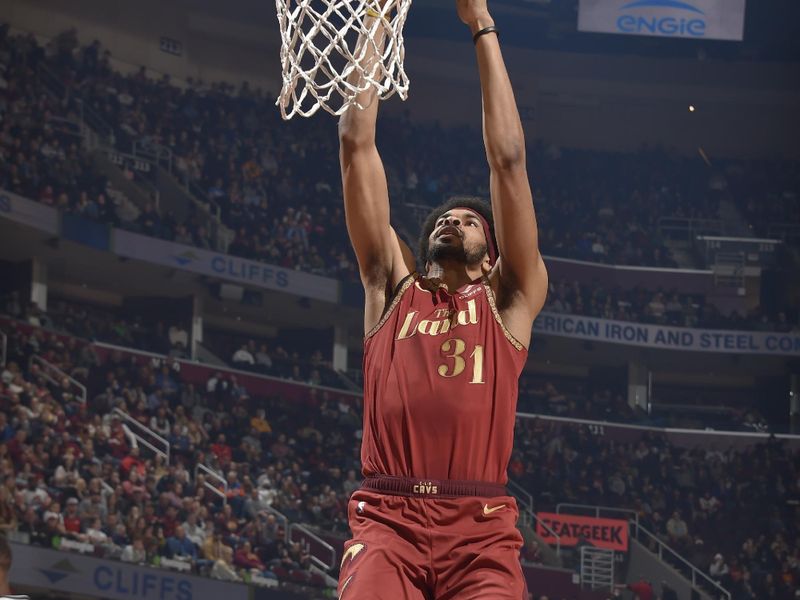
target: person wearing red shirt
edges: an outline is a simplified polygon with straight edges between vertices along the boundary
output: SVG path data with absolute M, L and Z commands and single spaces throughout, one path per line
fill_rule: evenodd
M 146 473 L 146 468 L 144 462 L 139 458 L 140 452 L 138 447 L 136 448 L 131 448 L 130 453 L 125 456 L 121 461 L 120 465 L 123 475 L 126 477 L 133 468 L 138 472 L 140 476 L 144 476 Z
M 250 541 L 245 541 L 240 548 L 237 549 L 234 555 L 234 565 L 241 568 L 250 569 L 255 569 L 262 572 L 267 568 L 265 566 L 256 554 L 252 551 L 252 547 Z
M 637 582 L 630 583 L 626 585 L 618 585 L 617 588 L 631 590 L 634 594 L 635 600 L 653 600 L 654 596 L 654 593 L 652 585 L 649 581 L 644 578 L 642 578 Z
M 218 434 L 217 442 L 211 445 L 211 450 L 221 463 L 225 464 L 229 464 L 232 459 L 232 449 L 226 442 L 225 434 Z
M 491 205 L 476 198 L 456 197 L 430 212 L 422 227 L 417 256 L 391 226 L 388 182 L 376 143 L 378 101 L 374 87 L 362 93 L 339 120 L 340 158 L 347 225 L 365 292 L 364 387 L 361 460 L 364 483 L 350 497 L 348 515 L 352 537 L 344 548 L 338 593 L 341 598 L 380 600 L 438 598 L 514 600 L 528 596 L 518 556 L 523 540 L 517 528 L 518 506 L 506 487 L 513 444 L 519 378 L 528 357 L 533 322 L 543 306 L 548 288 L 546 267 L 538 248 L 538 231 L 526 164 L 524 132 L 494 22 L 485 0 L 456 0 L 456 11 L 474 43 L 483 99 L 483 133 L 488 164 Z M 387 41 L 381 19 L 389 18 L 389 2 L 371 2 L 356 52 L 365 71 L 373 68 Z M 353 68 L 350 84 L 359 86 L 359 69 Z
M 73 497 L 67 500 L 66 505 L 66 509 L 63 518 L 64 528 L 68 534 L 72 534 L 73 537 L 80 537 L 82 526 L 80 518 L 78 514 L 78 502 L 77 498 Z

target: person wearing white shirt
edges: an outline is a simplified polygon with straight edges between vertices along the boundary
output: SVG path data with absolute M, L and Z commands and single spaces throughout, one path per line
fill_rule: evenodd
M 198 519 L 196 513 L 189 513 L 186 520 L 182 525 L 187 538 L 200 548 L 204 544 L 207 534 L 204 523 Z
M 255 359 L 245 343 L 241 348 L 234 353 L 232 359 L 233 363 L 238 364 L 247 364 L 251 365 L 255 364 Z
M 120 559 L 124 562 L 142 564 L 146 562 L 146 551 L 141 538 L 138 538 L 124 548 Z
M 100 518 L 94 518 L 91 523 L 90 527 L 87 528 L 86 535 L 88 543 L 96 545 L 101 545 L 105 544 L 109 541 L 109 537 L 102 529 Z
M 721 554 L 717 553 L 714 557 L 709 569 L 710 576 L 716 580 L 719 580 L 729 574 L 729 568 Z

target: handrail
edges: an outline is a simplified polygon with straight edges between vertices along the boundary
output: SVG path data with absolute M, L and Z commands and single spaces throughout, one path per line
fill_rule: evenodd
M 277 377 L 234 368 L 229 366 L 221 367 L 214 366 L 213 369 L 218 370 L 226 374 L 242 375 L 262 380 L 283 383 L 289 383 L 294 386 L 316 389 L 320 392 L 326 391 L 337 394 L 349 396 L 355 398 L 360 398 L 361 394 L 347 390 L 325 386 L 297 382 Z M 203 365 L 197 361 L 186 359 L 177 359 L 171 358 L 165 355 L 103 342 L 94 342 L 94 346 L 111 350 L 118 350 L 130 354 L 152 358 L 158 362 L 152 363 L 157 366 L 164 364 L 178 364 L 197 365 L 207 367 L 209 365 Z
M 284 541 L 289 542 L 290 540 L 290 528 L 291 524 L 287 516 L 271 506 L 267 506 L 265 510 L 269 513 L 275 516 L 278 521 L 283 525 L 284 536 Z
M 93 131 L 104 144 L 114 146 L 116 141 L 113 127 L 105 121 L 105 119 L 86 103 L 82 98 L 79 97 L 75 99 L 80 108 L 81 122 L 89 129 Z
M 155 440 L 164 445 L 163 449 L 157 447 L 142 434 L 132 431 L 129 426 L 128 429 L 137 442 L 152 450 L 156 454 L 164 457 L 167 465 L 169 465 L 170 459 L 170 443 L 164 438 L 148 427 L 142 424 L 125 412 L 118 408 L 114 408 L 111 414 L 120 417 L 125 425 L 132 425 L 140 431 L 150 436 Z
M 781 440 L 800 440 L 800 435 L 794 434 L 772 433 L 765 433 L 738 431 L 681 428 L 661 427 L 646 425 L 635 425 L 627 423 L 594 420 L 533 413 L 517 412 L 516 417 L 522 419 L 538 419 L 574 425 L 584 425 L 590 427 L 609 427 L 634 430 L 655 432 L 665 434 L 682 434 L 697 435 L 706 437 L 723 436 L 736 436 L 736 437 L 767 440 L 772 437 Z
M 580 571 L 581 585 L 588 584 L 592 590 L 601 589 L 613 590 L 614 584 L 615 560 L 615 552 L 609 549 L 590 546 L 582 546 L 580 549 Z
M 637 511 L 629 509 L 623 509 L 619 508 L 594 505 L 588 505 L 569 503 L 559 503 L 556 508 L 556 513 L 561 514 L 562 507 L 569 509 L 590 510 L 595 512 L 595 518 L 600 518 L 600 511 L 618 513 L 628 515 L 633 515 L 633 520 L 638 525 L 639 521 Z
M 533 496 L 519 484 L 514 481 L 509 479 L 507 486 L 512 493 L 516 498 L 517 493 L 523 496 L 523 501 L 526 507 L 527 508 L 532 511 L 534 508 Z
M 667 550 L 679 561 L 690 569 L 692 574 L 691 582 L 693 587 L 698 587 L 697 582 L 698 576 L 705 580 L 718 590 L 729 600 L 731 600 L 731 594 L 702 571 L 700 570 L 640 524 L 638 518 L 638 513 L 634 510 L 594 505 L 589 505 L 569 503 L 559 503 L 556 508 L 557 514 L 561 514 L 561 508 L 570 508 L 584 510 L 590 510 L 595 512 L 595 516 L 599 518 L 601 511 L 634 515 L 634 518 L 628 518 L 629 527 L 633 527 L 637 541 L 639 532 L 643 533 L 658 544 L 658 558 L 663 561 L 663 551 Z
M 770 223 L 767 227 L 767 237 L 780 239 L 784 241 L 795 238 L 800 240 L 800 225 L 791 223 Z
M 203 486 L 223 499 L 223 505 L 227 504 L 227 496 L 229 487 L 226 479 L 218 472 L 204 464 L 198 463 L 195 469 L 194 478 L 195 476 L 195 483 L 197 480 L 198 472 L 202 472 L 207 476 L 219 482 L 222 486 L 222 490 L 208 481 L 204 481 Z
M 78 393 L 77 398 L 82 404 L 86 404 L 87 400 L 87 391 L 86 387 L 74 378 L 59 368 L 37 355 L 32 355 L 29 360 L 29 371 L 35 365 L 39 368 L 41 375 L 51 384 L 57 386 L 61 386 L 62 380 L 65 378 L 70 382 L 71 386 L 77 389 Z
M 77 129 L 77 131 L 70 131 L 63 129 L 57 129 L 57 133 L 77 138 L 82 138 L 83 132 L 81 123 L 72 120 L 67 118 L 54 116 L 50 116 L 47 120 L 48 124 L 65 124 Z
M 208 197 L 206 191 L 193 179 L 189 179 L 185 184 L 186 189 L 194 198 L 194 199 L 200 206 L 207 205 L 207 210 L 208 214 L 221 222 L 221 218 L 222 212 L 220 204 Z
M 556 540 L 556 556 L 560 557 L 561 553 L 561 536 L 554 531 L 546 522 L 539 518 L 534 509 L 533 496 L 519 484 L 509 479 L 507 486 L 512 495 L 523 503 L 522 510 L 533 519 L 536 523 L 540 524 L 547 533 Z
M 536 513 L 532 511 L 528 511 L 531 516 L 532 516 L 536 523 L 540 524 L 545 531 L 552 537 L 556 538 L 556 556 L 560 558 L 561 554 L 561 536 L 555 532 L 553 528 L 547 524 L 544 520 L 540 519 Z
M 724 234 L 726 231 L 725 223 L 721 220 L 717 219 L 701 219 L 677 217 L 661 217 L 658 222 L 658 230 L 665 238 L 681 240 L 688 242 L 693 241 L 697 235 L 705 233 L 713 233 Z
M 292 534 L 297 530 L 309 538 L 310 538 L 325 551 L 330 553 L 330 562 L 327 563 L 310 551 L 310 548 L 307 541 L 305 541 L 306 546 L 309 550 L 310 555 L 312 562 L 321 568 L 330 571 L 337 566 L 337 555 L 336 551 L 333 547 L 303 525 L 294 523 L 290 525 L 290 540 L 297 541 Z
M 125 164 L 121 159 L 127 159 L 134 162 L 133 166 L 135 171 L 145 173 L 152 173 L 158 164 L 147 158 L 118 150 L 112 147 L 104 147 L 103 150 L 107 155 L 111 161 L 118 165 Z
M 759 238 L 739 236 L 718 236 L 702 235 L 697 238 L 698 240 L 708 242 L 731 242 L 747 244 L 782 244 L 781 240 L 766 238 Z
M 93 109 L 80 97 L 75 97 L 74 100 L 78 107 L 82 129 L 89 129 L 105 143 L 114 145 L 114 129 Z M 45 82 L 45 89 L 60 101 L 66 100 L 67 94 L 67 89 L 60 76 L 44 63 L 40 62 L 38 66 L 40 79 Z
M 153 141 L 143 138 L 133 141 L 132 152 L 133 156 L 142 156 L 160 166 L 162 165 L 162 161 L 166 161 L 166 169 L 168 173 L 172 174 L 173 158 L 173 151 L 168 147 Z
M 665 550 L 681 563 L 690 569 L 691 573 L 691 583 L 694 589 L 698 587 L 698 578 L 703 580 L 723 595 L 720 597 L 731 600 L 732 596 L 730 592 L 724 588 L 717 582 L 703 572 L 666 544 L 654 534 L 637 522 L 630 521 L 629 524 L 634 528 L 635 536 L 638 542 L 638 535 L 641 531 L 648 538 L 656 543 L 658 548 L 658 556 L 661 561 L 664 561 L 663 554 Z
M 100 148 L 106 155 L 110 162 L 119 168 L 125 167 L 130 168 L 134 175 L 134 183 L 147 188 L 146 191 L 151 197 L 158 209 L 160 205 L 160 190 L 157 184 L 149 179 L 148 176 L 155 176 L 158 165 L 150 160 L 146 158 L 123 152 L 110 147 Z

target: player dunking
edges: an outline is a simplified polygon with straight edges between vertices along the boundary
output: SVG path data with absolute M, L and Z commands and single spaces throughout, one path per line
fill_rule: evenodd
M 537 228 L 526 167 L 524 134 L 494 24 L 485 0 L 456 0 L 459 18 L 469 27 L 475 41 L 483 99 L 484 138 L 490 170 L 491 207 L 477 200 L 455 200 L 433 211 L 424 226 L 419 249 L 425 272 L 416 272 L 415 257 L 390 226 L 388 188 L 375 137 L 378 103 L 366 93 L 359 100 L 366 110 L 350 109 L 340 120 L 341 163 L 348 228 L 365 290 L 364 431 L 361 455 L 365 480 L 348 505 L 353 539 L 345 545 L 338 592 L 343 600 L 473 600 L 521 600 L 525 589 L 518 557 L 522 539 L 515 526 L 518 515 L 516 503 L 506 492 L 507 468 L 512 450 L 518 380 L 527 356 L 533 322 L 545 301 L 547 273 L 538 249 Z M 378 26 L 371 52 L 384 46 Z

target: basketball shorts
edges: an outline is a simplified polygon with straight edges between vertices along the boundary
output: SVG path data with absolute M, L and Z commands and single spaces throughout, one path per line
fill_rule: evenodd
M 353 538 L 345 544 L 340 572 L 338 591 L 340 600 L 527 600 L 527 592 L 521 567 L 519 554 L 523 541 L 516 525 L 519 513 L 515 499 L 507 495 L 503 486 L 473 482 L 429 481 L 381 476 L 367 479 L 351 497 L 348 506 L 348 516 Z

